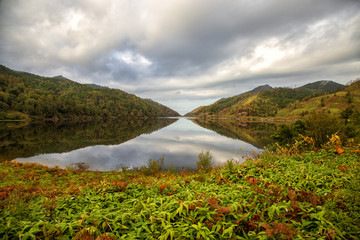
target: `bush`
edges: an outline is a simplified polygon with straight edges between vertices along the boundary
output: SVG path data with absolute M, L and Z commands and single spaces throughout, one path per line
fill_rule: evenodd
M 164 170 L 164 156 L 162 156 L 162 157 L 156 160 L 151 158 L 150 157 L 149 162 L 147 166 L 143 166 L 142 169 L 146 175 L 155 175 L 155 174 L 160 172 Z
M 313 138 L 315 142 L 315 146 L 319 147 L 328 141 L 330 136 L 338 132 L 342 129 L 342 126 L 338 118 L 337 118 L 332 115 L 325 112 L 319 112 L 321 111 L 317 112 L 314 112 L 309 115 L 305 120 L 306 132 L 305 131 L 306 136 Z
M 304 134 L 305 132 L 306 127 L 304 122 L 300 120 L 298 120 L 294 123 L 289 125 L 282 124 L 279 129 L 272 137 L 275 141 L 279 143 L 280 145 L 293 144 L 300 134 Z
M 203 151 L 198 155 L 199 161 L 196 162 L 197 168 L 197 170 L 201 170 L 206 171 L 212 170 L 211 169 L 213 165 L 213 156 L 210 151 L 211 150 L 206 150 L 206 152 L 203 152 Z
M 286 125 L 285 124 L 281 125 L 277 131 L 272 137 L 278 146 L 290 145 L 301 142 L 303 136 L 309 137 L 314 140 L 314 145 L 317 149 L 327 142 L 333 134 L 337 134 L 346 143 L 350 138 L 356 142 L 360 142 L 360 112 L 357 110 L 354 111 L 350 108 L 348 108 L 341 113 L 339 118 L 325 111 L 317 112 L 313 112 L 306 117 L 304 121 L 298 120 L 295 123 Z M 275 144 L 269 148 L 273 150 L 273 148 L 277 148 Z M 346 118 L 346 122 L 342 120 Z
M 349 117 L 345 130 L 345 134 L 350 138 L 354 138 L 355 142 L 356 142 L 360 143 L 360 112 L 359 110 L 355 110 Z

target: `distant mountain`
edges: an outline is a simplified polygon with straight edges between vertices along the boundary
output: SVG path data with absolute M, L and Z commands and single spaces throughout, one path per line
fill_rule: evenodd
M 267 84 L 266 85 L 262 85 L 255 88 L 254 89 L 247 92 L 245 93 L 255 93 L 259 92 L 263 90 L 266 90 L 273 89 L 272 87 Z
M 221 99 L 214 103 L 208 106 L 203 106 L 196 109 L 191 112 L 186 114 L 186 116 L 194 116 L 215 118 L 222 117 L 236 118 L 253 117 L 287 117 L 285 109 L 291 108 L 295 109 L 300 103 L 304 102 L 338 91 L 343 91 L 345 86 L 331 81 L 323 81 L 313 82 L 297 88 L 272 88 L 271 86 L 267 85 L 260 86 L 250 91 L 231 97 Z M 290 116 L 300 116 L 302 114 L 299 110 L 297 114 L 293 114 Z
M 108 88 L 106 87 L 94 84 L 84 84 L 86 85 L 94 88 L 100 89 L 104 88 Z
M 268 85 L 263 85 L 255 88 L 254 89 L 249 91 L 232 97 L 224 98 L 221 99 L 212 104 L 207 106 L 203 106 L 199 107 L 188 113 L 184 116 L 203 116 L 224 115 L 225 111 L 229 110 L 231 108 L 240 104 L 245 104 L 246 105 L 249 99 L 261 92 L 269 90 L 273 89 L 272 88 L 272 87 Z
M 332 81 L 326 80 L 323 80 L 307 84 L 299 88 L 305 88 L 327 92 L 337 91 L 342 90 L 345 86 L 341 84 Z
M 74 82 L 62 76 L 50 77 L 43 77 L 29 73 L 14 71 L 4 66 L 0 65 L 0 119 L 28 119 L 32 118 L 39 119 L 81 119 L 104 118 L 146 118 L 172 116 L 180 116 L 177 112 L 157 102 L 147 99 L 143 99 L 136 96 L 117 89 L 113 89 L 99 86 L 82 84 Z
M 53 78 L 58 79 L 68 79 L 64 77 L 65 76 L 59 75 L 58 76 L 54 76 Z

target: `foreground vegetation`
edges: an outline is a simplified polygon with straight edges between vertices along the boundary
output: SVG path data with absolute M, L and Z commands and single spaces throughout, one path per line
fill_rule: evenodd
M 266 151 L 260 156 L 250 158 L 240 165 L 229 160 L 222 168 L 207 168 L 211 161 L 211 155 L 207 152 L 199 154 L 198 172 L 188 172 L 174 173 L 172 171 L 162 172 L 160 166 L 163 159 L 149 161 L 149 166 L 130 171 L 125 168 L 120 172 L 97 172 L 51 168 L 34 164 L 23 164 L 16 162 L 5 162 L 0 164 L 0 235 L 5 239 L 204 239 L 357 239 L 360 234 L 360 178 L 359 145 L 343 147 L 338 136 L 334 135 L 321 150 L 315 148 L 313 138 L 304 137 L 289 147 L 278 147 L 274 153 Z

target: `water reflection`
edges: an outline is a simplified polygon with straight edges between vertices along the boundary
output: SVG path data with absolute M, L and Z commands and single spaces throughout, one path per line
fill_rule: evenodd
M 273 142 L 272 136 L 276 131 L 278 127 L 278 124 L 267 122 L 244 122 L 232 119 L 215 119 L 217 120 L 196 118 L 191 120 L 200 126 L 211 130 L 216 132 L 220 134 L 234 139 L 238 139 L 249 143 L 259 148 L 263 148 Z
M 100 145 L 117 145 L 127 141 L 145 133 L 149 134 L 152 132 L 174 123 L 178 119 L 148 119 L 150 120 L 112 121 L 99 121 L 82 123 L 78 122 L 47 122 L 27 124 L 22 122 L 14 122 L 8 123 L 4 122 L 0 122 L 0 162 L 20 158 L 30 157 L 35 155 L 47 153 L 58 153 L 67 152 L 89 146 Z
M 86 162 L 94 170 L 104 171 L 118 168 L 122 165 L 132 168 L 141 166 L 147 164 L 149 159 L 158 159 L 163 156 L 165 160 L 165 167 L 172 165 L 176 168 L 195 168 L 198 154 L 203 150 L 210 149 L 216 163 L 222 163 L 229 159 L 242 160 L 242 156 L 262 150 L 246 142 L 226 137 L 208 129 L 203 128 L 184 118 L 182 118 L 168 126 L 150 134 L 144 134 L 121 144 L 91 146 L 64 153 L 43 154 L 28 158 L 19 158 L 18 160 L 29 162 L 36 162 L 52 166 L 58 165 L 62 167 L 71 166 L 71 164 L 79 162 Z

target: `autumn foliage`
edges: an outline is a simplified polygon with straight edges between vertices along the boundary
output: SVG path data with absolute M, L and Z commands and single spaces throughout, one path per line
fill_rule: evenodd
M 360 232 L 360 177 L 360 155 L 359 146 L 346 147 L 341 144 L 341 139 L 334 135 L 324 149 L 308 149 L 300 152 L 301 144 L 281 149 L 277 153 L 265 152 L 257 158 L 248 160 L 240 165 L 230 161 L 221 168 L 213 168 L 206 172 L 182 172 L 178 174 L 167 172 L 160 172 L 149 175 L 144 169 L 126 170 L 119 172 L 99 172 L 83 170 L 69 170 L 57 168 L 50 168 L 36 164 L 24 164 L 17 162 L 4 162 L 0 164 L 0 235 L 7 239 L 90 239 L 94 240 L 109 239 L 277 239 L 357 239 Z M 303 139 L 303 144 L 310 144 L 312 139 Z

